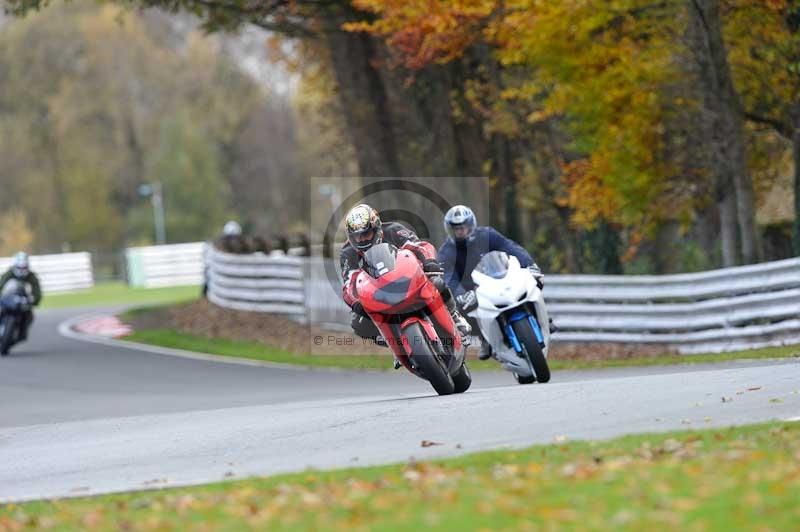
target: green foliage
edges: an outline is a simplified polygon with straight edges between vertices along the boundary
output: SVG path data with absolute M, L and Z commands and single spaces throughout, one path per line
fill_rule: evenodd
M 33 235 L 34 249 L 52 251 L 63 247 L 110 251 L 131 243 L 152 242 L 152 211 L 147 199 L 137 196 L 137 187 L 142 183 L 163 182 L 167 214 L 167 234 L 171 241 L 199 240 L 214 234 L 232 211 L 227 173 L 233 161 L 227 156 L 254 110 L 265 103 L 265 93 L 207 38 L 194 31 L 165 28 L 172 36 L 154 33 L 142 17 L 114 6 L 80 2 L 55 6 L 22 20 L 11 21 L 0 35 L 0 72 L 5 74 L 0 90 L 0 183 L 7 192 L 0 199 L 0 208 L 18 207 L 24 213 Z
M 165 200 L 167 233 L 171 241 L 186 242 L 204 235 L 214 234 L 229 217 L 230 191 L 227 183 L 221 179 L 221 162 L 217 147 L 211 141 L 212 137 L 206 134 L 184 115 L 177 115 L 166 125 L 162 134 L 164 140 L 154 153 L 150 170 L 151 180 L 160 180 L 163 185 Z

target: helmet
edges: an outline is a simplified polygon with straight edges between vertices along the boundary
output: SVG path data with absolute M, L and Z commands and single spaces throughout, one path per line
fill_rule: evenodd
M 22 278 L 27 277 L 29 271 L 29 260 L 28 255 L 24 252 L 20 251 L 15 255 L 12 267 L 12 272 L 14 276 L 18 278 Z
M 239 223 L 235 221 L 228 221 L 223 228 L 223 235 L 228 236 L 237 236 L 242 234 L 242 229 Z
M 381 221 L 378 212 L 373 208 L 366 204 L 359 204 L 351 209 L 348 213 L 345 220 L 345 226 L 350 244 L 360 253 L 364 253 L 374 245 L 382 242 L 383 232 L 381 226 Z
M 444 224 L 445 230 L 450 237 L 457 241 L 466 240 L 471 240 L 475 232 L 477 224 L 475 216 L 472 210 L 468 207 L 464 205 L 455 205 L 448 210 L 444 218 Z

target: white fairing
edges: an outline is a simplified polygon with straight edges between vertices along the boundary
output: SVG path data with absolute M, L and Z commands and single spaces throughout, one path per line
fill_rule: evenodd
M 475 270 L 471 274 L 473 282 L 477 285 L 475 289 L 478 306 L 468 314 L 477 319 L 481 332 L 491 345 L 496 356 L 507 370 L 523 376 L 531 376 L 532 372 L 526 360 L 518 355 L 513 348 L 506 345 L 504 341 L 504 335 L 496 318 L 502 313 L 531 302 L 535 307 L 544 342 L 543 354 L 547 356 L 550 343 L 549 319 L 542 292 L 538 287 L 532 272 L 527 268 L 522 268 L 515 256 L 508 256 L 508 270 L 503 278 L 495 278 Z

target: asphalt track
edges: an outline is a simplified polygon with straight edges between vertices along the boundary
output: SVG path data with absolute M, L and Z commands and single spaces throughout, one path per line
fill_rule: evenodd
M 332 468 L 396 462 L 571 439 L 600 439 L 628 433 L 730 425 L 800 417 L 800 360 L 576 372 L 555 372 L 549 385 L 518 386 L 506 372 L 475 373 L 472 389 L 464 395 L 436 397 L 427 383 L 404 372 L 359 372 L 303 370 L 224 363 L 174 356 L 66 337 L 59 333 L 59 325 L 85 310 L 41 311 L 28 343 L 15 347 L 10 356 L 0 360 L 0 501 L 36 499 L 190 484 L 316 468 Z M 423 439 L 442 444 L 422 448 Z

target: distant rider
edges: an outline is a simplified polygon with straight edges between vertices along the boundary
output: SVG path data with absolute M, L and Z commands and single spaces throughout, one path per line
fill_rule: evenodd
M 432 280 L 439 291 L 460 333 L 466 336 L 470 331 L 470 327 L 466 320 L 459 313 L 454 299 L 450 290 L 441 278 L 442 268 L 436 256 L 435 247 L 428 242 L 420 240 L 414 232 L 399 222 L 381 222 L 378 212 L 367 204 L 359 204 L 350 210 L 346 217 L 345 226 L 349 241 L 342 247 L 340 254 L 340 262 L 343 280 L 342 296 L 345 303 L 353 310 L 351 325 L 357 335 L 379 341 L 380 332 L 361 305 L 356 292 L 356 283 L 357 275 L 361 269 L 363 256 L 372 246 L 384 242 L 390 243 L 399 249 L 411 250 L 420 261 L 425 272 L 432 275 Z
M 0 279 L 0 293 L 1 295 L 7 283 L 14 279 L 21 283 L 26 287 L 26 291 L 32 296 L 32 306 L 38 306 L 42 298 L 42 294 L 38 277 L 30 270 L 29 263 L 29 258 L 27 254 L 20 251 L 15 256 L 11 268 L 4 273 Z M 19 336 L 20 341 L 26 340 L 29 328 L 32 323 L 34 318 L 32 310 L 29 310 L 24 314 Z
M 471 277 L 471 273 L 485 254 L 494 251 L 503 251 L 517 258 L 523 268 L 531 268 L 541 287 L 542 272 L 524 248 L 495 229 L 488 226 L 477 226 L 476 217 L 469 207 L 457 204 L 448 210 L 444 218 L 444 225 L 448 238 L 439 250 L 439 257 L 445 273 L 445 280 L 448 286 L 456 296 L 461 311 L 466 317 L 466 312 L 473 310 L 477 304 L 474 292 L 475 285 Z M 484 361 L 492 356 L 491 345 L 480 334 L 481 345 L 479 358 Z M 467 317 L 473 329 L 478 329 L 477 323 L 473 318 Z

